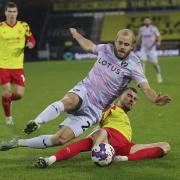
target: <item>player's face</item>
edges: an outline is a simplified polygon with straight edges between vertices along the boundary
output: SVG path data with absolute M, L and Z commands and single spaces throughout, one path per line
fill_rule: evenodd
M 151 24 L 151 20 L 149 18 L 145 18 L 144 20 L 144 24 L 145 26 L 149 26 Z
M 115 53 L 118 58 L 123 59 L 127 57 L 130 52 L 133 48 L 132 37 L 133 36 L 129 34 L 129 35 L 124 36 L 121 34 L 120 34 L 115 41 Z
M 7 8 L 5 12 L 6 19 L 8 23 L 12 24 L 15 23 L 17 18 L 18 12 L 16 7 L 12 8 Z
M 130 89 L 129 89 L 125 91 L 124 91 L 122 95 L 121 95 L 119 99 L 120 105 L 126 112 L 131 110 L 136 103 L 138 98 L 138 97 L 137 93 L 136 93 Z

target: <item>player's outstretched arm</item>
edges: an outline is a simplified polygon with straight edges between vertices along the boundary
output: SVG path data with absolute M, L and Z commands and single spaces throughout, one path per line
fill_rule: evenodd
M 144 82 L 142 83 L 139 84 L 139 85 L 142 90 L 143 91 L 145 95 L 149 100 L 157 105 L 163 106 L 161 105 L 166 105 L 166 104 L 171 102 L 171 98 L 169 96 L 165 95 L 158 94 L 150 87 L 148 83 Z
M 77 41 L 84 50 L 89 52 L 93 52 L 93 47 L 97 46 L 93 43 L 93 42 L 88 39 L 87 39 L 80 34 L 77 30 L 78 29 L 73 28 L 69 28 L 70 32 L 71 33 L 73 38 Z

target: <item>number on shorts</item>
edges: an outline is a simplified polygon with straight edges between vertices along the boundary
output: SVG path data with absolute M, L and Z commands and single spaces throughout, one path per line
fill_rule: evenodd
M 21 74 L 22 81 L 25 82 L 25 78 L 23 74 Z
M 87 122 L 87 125 L 84 125 L 80 127 L 84 130 L 82 131 L 84 131 L 89 128 L 91 124 L 90 123 L 89 121 L 85 121 Z

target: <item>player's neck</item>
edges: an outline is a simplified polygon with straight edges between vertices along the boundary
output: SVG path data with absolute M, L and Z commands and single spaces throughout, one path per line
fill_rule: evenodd
M 126 113 L 130 110 L 124 107 L 119 103 L 117 103 L 116 106 L 117 106 L 123 110 L 124 110 L 125 114 Z
M 14 21 L 6 20 L 6 24 L 11 27 L 14 27 L 16 25 L 17 21 L 16 20 Z

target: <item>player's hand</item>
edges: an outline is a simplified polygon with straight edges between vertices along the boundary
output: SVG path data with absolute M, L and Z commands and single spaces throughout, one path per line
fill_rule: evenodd
M 155 104 L 158 105 L 163 106 L 161 105 L 166 105 L 166 104 L 171 102 L 171 100 L 172 100 L 169 96 L 165 95 L 158 94 L 158 95 L 155 100 Z
M 73 38 L 75 38 L 76 32 L 77 34 L 77 29 L 73 28 L 69 28 L 69 30 Z
M 26 47 L 29 47 L 27 48 L 31 49 L 35 46 L 34 45 L 32 42 L 28 41 L 27 40 Z

